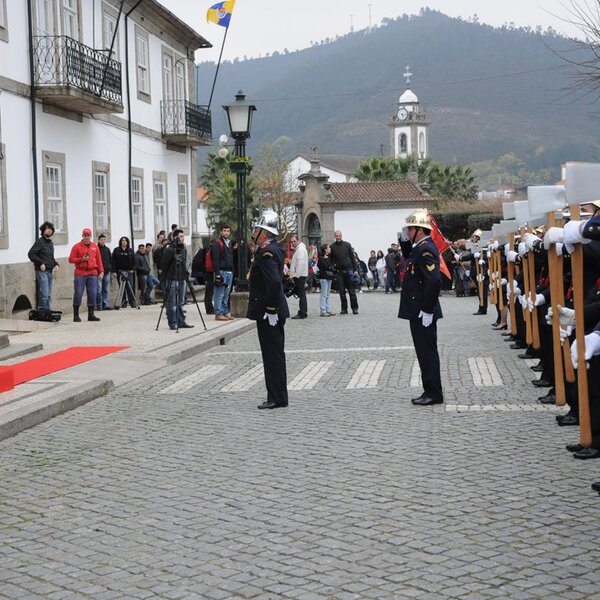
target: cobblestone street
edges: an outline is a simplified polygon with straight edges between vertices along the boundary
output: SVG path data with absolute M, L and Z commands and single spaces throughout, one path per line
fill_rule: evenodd
M 600 479 L 600 461 L 575 461 L 563 446 L 578 441 L 578 428 L 557 428 L 554 416 L 565 410 L 536 403 L 539 392 L 529 382 L 537 375 L 489 328 L 496 315 L 473 317 L 478 301 L 444 295 L 438 333 L 446 404 L 414 408 L 409 399 L 421 393 L 408 323 L 397 318 L 399 295 L 359 294 L 360 315 L 318 317 L 318 295 L 309 295 L 309 318 L 286 323 L 290 407 L 286 409 L 259 412 L 255 407 L 266 398 L 255 331 L 175 366 L 160 369 L 97 400 L 0 443 L 0 598 L 21 599 L 294 599 L 298 600 L 395 599 L 588 599 L 600 597 L 599 498 L 589 484 Z M 339 313 L 339 299 L 334 297 L 332 307 Z

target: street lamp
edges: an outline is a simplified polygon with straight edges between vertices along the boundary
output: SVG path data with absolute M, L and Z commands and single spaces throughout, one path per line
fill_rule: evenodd
M 237 200 L 238 258 L 237 291 L 248 291 L 246 276 L 247 258 L 246 229 L 247 208 L 246 203 L 246 186 L 247 164 L 245 151 L 246 147 L 246 141 L 250 136 L 251 131 L 252 117 L 256 107 L 248 102 L 243 92 L 239 89 L 234 103 L 222 106 L 226 110 L 231 137 L 235 140 L 234 151 L 234 158 L 229 165 L 236 174 L 237 184 Z

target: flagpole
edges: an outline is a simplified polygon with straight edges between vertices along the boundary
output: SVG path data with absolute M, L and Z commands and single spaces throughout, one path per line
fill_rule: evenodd
M 221 48 L 218 61 L 214 78 L 207 108 L 208 111 L 210 111 L 211 104 L 218 75 L 223 53 L 228 31 L 230 25 L 228 25 L 225 31 Z

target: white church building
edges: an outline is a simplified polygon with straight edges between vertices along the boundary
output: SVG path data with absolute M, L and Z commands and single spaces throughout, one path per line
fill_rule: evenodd
M 189 235 L 194 231 L 196 166 L 196 147 L 212 143 L 210 111 L 195 104 L 194 51 L 211 44 L 155 0 L 0 0 L 0 317 L 9 317 L 36 305 L 34 270 L 26 255 L 39 233 L 38 227 L 45 219 L 55 224 L 55 255 L 61 267 L 54 281 L 53 308 L 66 308 L 71 305 L 73 270 L 67 259 L 72 245 L 81 239 L 82 228 L 91 227 L 95 238 L 105 232 L 111 249 L 124 234 L 136 244 L 155 240 L 157 232 L 177 222 Z

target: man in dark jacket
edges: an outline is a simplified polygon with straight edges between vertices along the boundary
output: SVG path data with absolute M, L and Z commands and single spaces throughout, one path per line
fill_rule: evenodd
M 41 236 L 38 238 L 29 251 L 28 256 L 30 261 L 34 263 L 36 275 L 37 292 L 38 308 L 49 310 L 51 305 L 52 283 L 53 273 L 57 271 L 59 266 L 54 257 L 54 246 L 51 238 L 54 233 L 55 229 L 52 223 L 46 221 L 40 227 Z
M 421 373 L 424 391 L 420 397 L 412 400 L 413 404 L 422 406 L 443 403 L 439 356 L 437 346 L 437 319 L 442 318 L 442 314 L 439 299 L 441 284 L 439 253 L 437 246 L 430 237 L 431 225 L 427 209 L 417 209 L 406 220 L 401 247 L 406 260 L 398 318 L 409 320 L 411 333 Z
M 227 321 L 233 319 L 229 311 L 229 298 L 233 280 L 234 263 L 233 252 L 230 238 L 231 230 L 229 225 L 222 225 L 220 236 L 215 240 L 211 246 L 211 255 L 214 273 L 214 304 L 215 320 L 222 321 Z
M 141 300 L 143 305 L 148 305 L 155 304 L 151 297 L 151 293 L 156 281 L 151 272 L 149 257 L 146 252 L 146 244 L 139 244 L 138 249 L 135 255 L 135 268 L 138 280 L 138 285 L 140 290 Z
M 335 241 L 330 245 L 331 251 L 331 258 L 336 270 L 337 287 L 341 298 L 341 309 L 340 314 L 348 314 L 348 302 L 346 296 L 346 290 L 350 297 L 350 303 L 353 314 L 358 314 L 358 304 L 355 287 L 352 281 L 352 275 L 358 275 L 358 266 L 355 254 L 352 247 L 349 243 L 342 240 L 342 232 L 338 230 L 335 233 Z
M 109 289 L 111 277 L 110 276 L 112 265 L 110 249 L 106 245 L 106 238 L 105 234 L 99 234 L 97 244 L 101 257 L 104 270 L 104 276 L 98 285 L 96 305 L 96 310 L 113 310 L 109 305 Z
M 278 217 L 275 211 L 264 211 L 259 223 L 255 226 L 253 234 L 256 249 L 250 272 L 249 289 L 249 300 L 247 318 L 257 321 L 257 329 L 263 362 L 267 394 L 267 401 L 257 407 L 260 409 L 273 409 L 288 406 L 287 376 L 284 344 L 285 340 L 284 328 L 286 320 L 290 315 L 283 288 L 283 269 L 285 254 L 283 247 L 276 241 Z
M 185 246 L 185 235 L 182 229 L 174 229 L 173 234 L 173 242 L 165 247 L 160 267 L 163 275 L 163 285 L 166 298 L 166 309 L 168 322 L 170 330 L 177 330 L 183 328 L 192 328 L 193 326 L 186 323 L 182 307 L 186 297 L 186 281 L 189 275 L 187 271 L 187 250 Z

